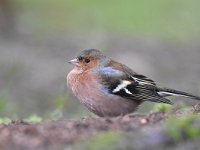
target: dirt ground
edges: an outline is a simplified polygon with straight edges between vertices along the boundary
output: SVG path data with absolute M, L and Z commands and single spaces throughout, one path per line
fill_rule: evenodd
M 102 149 L 102 140 L 108 141 L 116 135 L 118 139 L 114 142 L 116 147 L 110 149 L 137 149 L 142 150 L 147 148 L 150 149 L 155 149 L 153 148 L 161 149 L 163 146 L 166 149 L 195 149 L 199 147 L 198 141 L 191 140 L 186 137 L 181 138 L 181 140 L 176 141 L 168 135 L 165 128 L 164 128 L 166 120 L 172 116 L 178 117 L 182 116 L 187 114 L 181 110 L 175 110 L 169 113 L 160 112 L 156 112 L 147 114 L 131 114 L 123 117 L 111 118 L 86 117 L 79 120 L 65 120 L 47 121 L 36 124 L 29 123 L 22 121 L 18 120 L 11 123 L 7 125 L 0 125 L 0 150 L 42 150 L 71 149 Z M 199 111 L 199 105 L 198 105 L 186 112 L 193 113 Z M 95 140 L 95 138 L 104 134 L 103 139 Z M 104 148 L 109 145 L 113 146 L 111 140 L 111 143 L 104 144 Z M 94 143 L 99 143 L 100 141 L 100 145 L 95 146 Z M 114 136 L 106 136 L 106 134 L 110 134 Z M 171 124 L 171 128 L 173 128 L 174 124 Z M 91 147 L 92 141 L 93 145 Z

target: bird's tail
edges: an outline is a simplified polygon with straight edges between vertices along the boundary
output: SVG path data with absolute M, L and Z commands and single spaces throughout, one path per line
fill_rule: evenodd
M 176 90 L 167 88 L 158 88 L 158 94 L 165 97 L 168 96 L 174 96 L 172 95 L 177 96 L 181 96 L 190 98 L 198 100 L 200 100 L 200 97 L 198 96 L 193 95 L 188 93 Z

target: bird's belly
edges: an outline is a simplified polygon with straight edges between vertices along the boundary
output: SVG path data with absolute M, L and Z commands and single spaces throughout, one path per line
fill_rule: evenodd
M 125 115 L 132 112 L 136 110 L 139 104 L 135 103 L 135 101 L 130 100 L 113 96 L 111 97 L 102 97 L 99 102 L 99 99 L 97 100 L 96 101 L 94 97 L 93 101 L 94 102 L 89 104 L 89 106 L 86 102 L 86 107 L 99 116 L 103 116 L 101 117 L 107 116 L 111 117 L 116 116 Z
M 115 116 L 124 115 L 132 112 L 136 110 L 139 104 L 138 102 L 130 99 L 126 99 L 119 96 L 108 94 L 103 94 L 98 91 L 100 91 L 99 87 L 95 87 L 85 86 L 86 87 L 81 87 L 82 90 L 78 90 L 83 94 L 77 93 L 77 91 L 74 91 L 74 93 L 80 101 L 83 104 L 91 111 L 99 116 Z
M 84 106 L 85 106 L 91 111 L 99 116 L 115 116 L 124 115 L 132 112 L 135 111 L 140 103 L 136 100 L 127 99 L 116 95 L 109 94 L 104 91 L 105 92 L 102 92 L 103 88 L 102 87 L 99 83 L 98 78 L 83 79 L 77 78 L 73 78 L 74 76 L 69 75 L 68 78 L 68 84 L 71 88 L 74 94 Z

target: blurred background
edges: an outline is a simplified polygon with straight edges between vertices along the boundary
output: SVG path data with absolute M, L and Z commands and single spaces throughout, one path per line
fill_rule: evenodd
M 103 51 L 112 58 L 124 63 L 136 71 L 149 77 L 158 82 L 160 85 L 186 91 L 196 95 L 200 95 L 200 21 L 200 1 L 196 0 L 185 1 L 181 0 L 169 0 L 165 1 L 155 0 L 139 0 L 141 1 L 131 0 L 120 1 L 112 0 L 107 1 L 89 0 L 27 0 L 0 0 L 0 117 L 23 118 L 31 115 L 36 114 L 45 118 L 74 118 L 92 114 L 87 111 L 77 100 L 66 86 L 66 75 L 73 68 L 66 62 L 75 57 L 79 51 L 88 48 L 95 48 Z M 191 105 L 198 102 L 194 100 L 176 97 L 171 99 L 174 103 L 183 102 Z M 138 111 L 147 112 L 151 110 L 154 104 L 146 102 Z

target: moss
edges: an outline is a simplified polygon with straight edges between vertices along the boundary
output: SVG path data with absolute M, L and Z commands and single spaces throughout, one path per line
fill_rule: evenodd
M 200 121 L 198 116 L 190 114 L 179 118 L 175 117 L 173 117 L 167 120 L 166 124 L 166 128 L 169 135 L 176 141 L 178 141 L 184 139 L 192 139 L 199 138 L 200 136 L 200 127 L 196 125 L 195 126 L 195 121 L 196 122 Z
M 102 133 L 96 136 L 97 137 L 93 139 L 86 143 L 86 149 L 89 150 L 100 150 L 107 149 L 112 150 L 116 149 L 117 141 L 118 143 L 119 133 L 117 133 L 113 131 L 108 131 L 110 132 Z
M 172 107 L 171 105 L 160 103 L 156 104 L 155 105 L 153 108 L 153 112 L 167 112 L 171 111 Z
M 4 124 L 7 125 L 11 123 L 13 121 L 11 119 L 7 118 L 0 118 L 0 124 Z
M 27 118 L 23 120 L 26 122 L 33 123 L 38 123 L 42 121 L 43 119 L 39 116 L 35 114 L 32 115 Z

